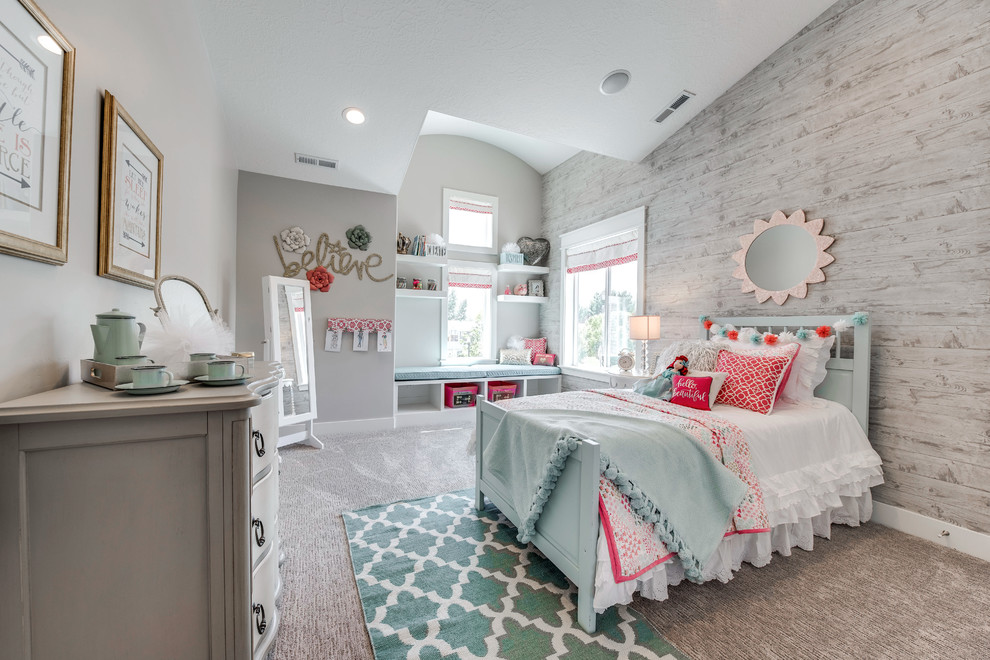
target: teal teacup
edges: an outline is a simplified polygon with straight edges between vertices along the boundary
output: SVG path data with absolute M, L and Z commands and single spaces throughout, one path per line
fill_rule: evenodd
M 209 380 L 231 380 L 244 377 L 246 371 L 244 366 L 239 364 L 232 360 L 215 360 L 207 363 L 207 375 Z
M 172 385 L 173 381 L 173 374 L 165 369 L 165 365 L 136 365 L 131 367 L 131 375 L 134 388 L 151 388 L 166 387 Z

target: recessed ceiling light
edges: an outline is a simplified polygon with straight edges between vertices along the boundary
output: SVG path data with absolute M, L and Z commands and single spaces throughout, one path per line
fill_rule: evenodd
M 630 81 L 630 74 L 628 71 L 619 69 L 610 73 L 601 81 L 600 90 L 603 94 L 608 95 L 616 94 L 624 89 Z
M 59 55 L 63 54 L 63 50 L 52 37 L 47 34 L 42 34 L 37 39 L 38 43 L 47 50 L 55 54 Z
M 355 107 L 348 107 L 343 112 L 343 117 L 350 123 L 359 125 L 365 123 L 365 115 L 361 110 Z

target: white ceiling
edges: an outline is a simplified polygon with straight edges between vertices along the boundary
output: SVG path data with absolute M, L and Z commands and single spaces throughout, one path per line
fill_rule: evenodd
M 399 190 L 419 134 L 450 133 L 486 141 L 516 154 L 542 173 L 581 150 L 637 162 L 825 10 L 835 0 L 637 0 L 605 2 L 593 0 L 195 0 L 240 170 L 393 194 Z M 602 77 L 617 68 L 631 71 L 630 85 L 619 94 L 607 96 L 598 91 Z M 294 152 L 339 160 L 336 171 L 293 163 Z M 697 94 L 661 125 L 652 120 L 684 90 Z M 367 123 L 356 127 L 342 119 L 342 111 L 351 105 L 365 110 Z

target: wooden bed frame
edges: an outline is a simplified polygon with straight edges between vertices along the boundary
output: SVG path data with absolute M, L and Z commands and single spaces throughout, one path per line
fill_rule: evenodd
M 599 478 L 600 448 L 597 442 L 585 439 L 568 458 L 563 472 L 537 523 L 532 543 L 575 584 L 578 590 L 577 622 L 588 632 L 595 632 L 596 622 L 593 601 L 599 521 Z M 816 396 L 838 402 L 851 410 L 864 430 L 868 432 L 870 357 L 870 328 L 868 323 L 837 334 L 825 381 L 815 391 Z M 477 406 L 476 488 L 476 508 L 482 511 L 486 495 L 517 528 L 522 518 L 512 505 L 506 485 L 487 469 L 483 459 L 485 449 L 506 410 L 480 399 Z M 718 325 L 732 324 L 738 328 L 753 327 L 778 332 L 802 327 L 811 329 L 845 320 L 852 325 L 852 315 L 834 316 L 752 317 L 710 317 Z M 849 337 L 851 332 L 854 340 L 853 346 L 843 346 L 841 336 Z M 702 329 L 701 338 L 708 339 L 708 331 Z

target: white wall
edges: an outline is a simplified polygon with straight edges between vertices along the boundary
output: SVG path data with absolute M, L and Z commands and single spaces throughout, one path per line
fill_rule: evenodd
M 97 262 L 102 95 L 105 88 L 112 92 L 164 155 L 162 274 L 184 274 L 201 284 L 229 322 L 233 321 L 236 214 L 236 171 L 198 22 L 188 0 L 164 3 L 151 0 L 44 0 L 41 7 L 76 49 L 67 265 L 53 266 L 0 254 L 0 402 L 79 381 L 79 360 L 94 355 L 89 326 L 96 314 L 117 307 L 136 315 L 141 322 L 156 322 L 149 308 L 155 305 L 152 291 L 96 276 Z
M 523 236 L 539 237 L 542 208 L 542 183 L 540 174 L 519 158 L 497 147 L 464 136 L 430 135 L 420 137 L 398 197 L 398 230 L 408 237 L 426 233 L 443 233 L 443 189 L 448 188 L 494 196 L 499 198 L 498 246 Z M 441 332 L 440 303 L 436 301 L 398 299 L 396 317 L 399 322 L 415 319 L 414 323 L 396 329 L 396 366 L 417 366 L 437 364 L 440 359 L 438 338 Z M 535 336 L 539 333 L 538 305 L 502 304 L 497 306 L 497 346 L 503 346 L 510 335 Z M 502 276 L 499 291 L 503 289 L 508 280 Z M 509 279 L 513 284 L 524 279 Z
M 314 248 L 320 234 L 326 231 L 332 243 L 338 240 L 346 247 L 345 231 L 357 224 L 363 224 L 373 237 L 368 252 L 348 249 L 355 259 L 362 260 L 371 253 L 380 254 L 383 261 L 373 272 L 379 278 L 395 272 L 396 196 L 306 182 L 241 171 L 238 193 L 237 285 L 238 303 L 236 345 L 243 350 L 252 350 L 261 355 L 264 332 L 262 301 L 262 277 L 268 275 L 283 276 L 283 270 L 271 238 L 285 228 L 298 225 L 312 238 Z M 366 276 L 359 280 L 355 271 L 347 275 L 337 274 L 329 292 L 311 291 L 314 332 L 318 422 L 391 418 L 393 413 L 393 353 L 377 353 L 374 334 L 368 352 L 351 351 L 352 334 L 345 333 L 343 349 L 338 353 L 323 351 L 328 317 L 365 318 L 394 318 L 394 279 L 376 283 Z M 302 272 L 296 278 L 308 285 Z M 299 261 L 295 258 L 287 254 L 286 261 Z

